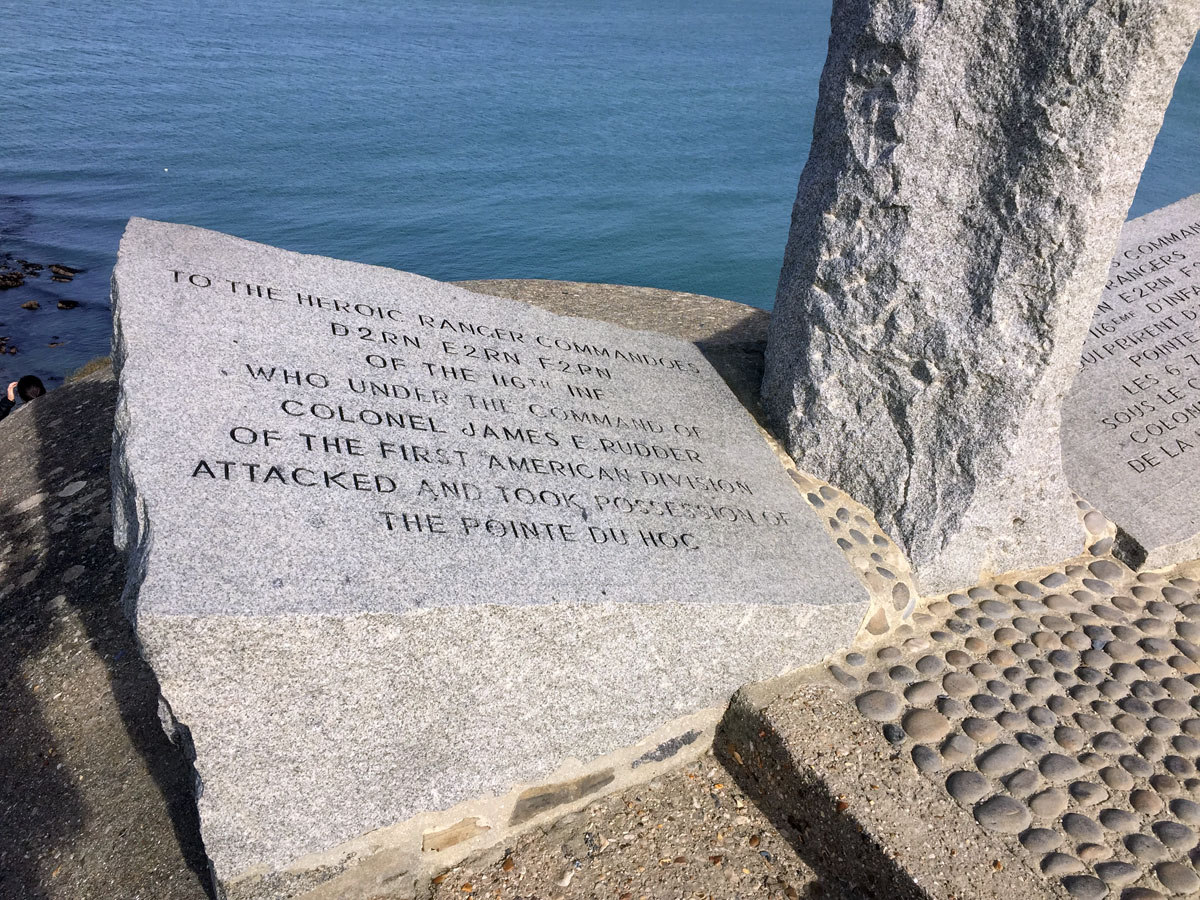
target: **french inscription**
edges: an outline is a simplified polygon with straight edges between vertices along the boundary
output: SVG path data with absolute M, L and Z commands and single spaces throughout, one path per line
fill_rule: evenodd
M 1193 198 L 1127 224 L 1081 354 L 1081 370 L 1064 404 L 1063 453 L 1072 487 L 1147 547 L 1177 543 L 1196 530 L 1190 514 L 1181 519 L 1177 515 L 1200 502 L 1197 487 L 1190 487 L 1200 452 L 1200 200 Z

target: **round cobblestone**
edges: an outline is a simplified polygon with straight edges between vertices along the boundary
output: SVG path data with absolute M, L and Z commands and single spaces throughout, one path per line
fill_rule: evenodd
M 924 709 L 914 709 L 906 712 L 902 719 L 902 726 L 907 734 L 915 740 L 925 742 L 939 741 L 949 732 L 951 726 L 946 717 L 935 711 Z
M 993 740 L 999 735 L 1001 730 L 998 724 L 992 720 L 975 717 L 969 717 L 962 721 L 961 728 L 968 737 L 980 743 L 987 743 Z
M 1076 853 L 1080 859 L 1087 863 L 1093 863 L 1109 859 L 1113 856 L 1113 849 L 1105 843 L 1085 843 L 1080 845 L 1076 849 Z
M 1012 834 L 1019 833 L 1029 826 L 1032 815 L 1026 806 L 1013 798 L 1002 795 L 995 795 L 975 805 L 974 816 L 979 823 L 990 830 Z
M 1121 895 L 1121 900 L 1166 900 L 1165 895 L 1158 891 L 1149 888 L 1139 887 L 1126 889 Z
M 1064 725 L 1060 725 L 1054 729 L 1053 738 L 1058 745 L 1069 751 L 1078 751 L 1087 743 L 1087 735 L 1079 729 Z
M 1090 782 L 1082 781 L 1075 781 L 1068 787 L 1068 791 L 1072 798 L 1081 806 L 1086 807 L 1095 806 L 1108 800 L 1110 795 L 1108 790 L 1101 786 Z
M 1028 804 L 1034 814 L 1042 818 L 1055 818 L 1063 812 L 1067 807 L 1069 800 L 1066 794 L 1057 788 L 1049 788 L 1038 793 L 1029 798 Z
M 1082 872 L 1085 868 L 1084 864 L 1076 857 L 1060 852 L 1051 852 L 1041 860 L 1041 869 L 1047 876 L 1060 876 Z
M 1193 868 L 1178 862 L 1171 861 L 1158 864 L 1155 868 L 1155 873 L 1161 883 L 1173 894 L 1190 894 L 1200 889 L 1200 879 Z
M 1110 808 L 1101 811 L 1098 817 L 1100 822 L 1106 829 L 1122 834 L 1130 833 L 1139 829 L 1141 822 L 1138 816 L 1128 811 Z
M 1137 812 L 1148 815 L 1154 815 L 1160 812 L 1164 805 L 1162 798 L 1154 791 L 1140 789 L 1130 792 L 1129 799 L 1130 804 Z
M 954 772 L 947 778 L 946 785 L 947 790 L 953 798 L 964 805 L 972 804 L 987 794 L 990 786 L 988 780 L 977 772 L 968 770 Z
M 856 707 L 863 716 L 874 721 L 886 721 L 894 718 L 899 714 L 902 707 L 901 701 L 896 695 L 886 691 L 874 690 L 859 695 L 855 701 Z
M 1098 771 L 1101 778 L 1109 788 L 1120 791 L 1129 790 L 1135 782 L 1132 776 L 1125 771 L 1114 766 L 1107 766 Z
M 1061 835 L 1056 831 L 1045 828 L 1033 828 L 1021 834 L 1020 839 L 1023 846 L 1032 853 L 1045 853 L 1055 850 L 1061 846 L 1063 842 Z
M 920 658 L 916 663 L 916 670 L 924 676 L 929 677 L 939 674 L 944 670 L 945 666 L 944 662 L 936 656 L 931 655 L 927 655 Z
M 1170 801 L 1169 806 L 1170 811 L 1174 817 L 1189 825 L 1200 825 L 1200 805 L 1190 800 L 1183 798 L 1178 798 Z
M 1109 887 L 1120 887 L 1130 884 L 1142 876 L 1142 871 L 1139 867 L 1124 861 L 1101 862 L 1095 866 L 1096 873 Z
M 1074 840 L 1082 842 L 1098 842 L 1104 839 L 1103 829 L 1092 819 L 1079 813 L 1069 813 L 1063 816 L 1062 823 L 1063 830 Z
M 905 688 L 904 697 L 911 705 L 924 706 L 934 702 L 940 693 L 938 686 L 928 681 L 918 681 Z
M 924 774 L 934 774 L 942 768 L 942 758 L 928 746 L 921 744 L 914 747 L 911 756 L 916 767 Z
M 971 697 L 970 704 L 976 711 L 983 715 L 990 716 L 994 716 L 1000 713 L 1004 710 L 1004 705 L 1002 701 L 996 697 L 989 694 L 977 694 Z
M 1069 894 L 1078 900 L 1101 900 L 1108 895 L 1108 889 L 1104 882 L 1094 876 L 1084 875 L 1077 875 L 1064 878 L 1063 883 Z
M 1196 836 L 1192 829 L 1185 825 L 1169 821 L 1161 821 L 1156 823 L 1151 827 L 1154 834 L 1166 847 L 1177 850 L 1188 850 L 1196 845 Z
M 1035 706 L 1028 710 L 1026 714 L 1032 723 L 1037 726 L 1043 728 L 1052 728 L 1057 723 L 1058 719 L 1050 710 L 1044 707 Z
M 1001 743 L 986 750 L 977 757 L 976 764 L 979 771 L 987 775 L 1003 775 L 1013 770 L 1024 763 L 1026 756 L 1025 752 L 1019 747 L 1013 744 Z
M 1009 793 L 1016 797 L 1024 797 L 1031 793 L 1039 787 L 1041 782 L 1036 771 L 1029 769 L 1020 769 L 1005 778 L 1003 782 Z
M 1084 772 L 1083 768 L 1076 759 L 1057 753 L 1048 753 L 1039 760 L 1038 766 L 1043 776 L 1052 781 L 1061 781 L 1079 777 Z
M 974 742 L 964 735 L 955 733 L 948 736 L 942 743 L 939 749 L 942 757 L 951 765 L 957 764 L 970 758 L 978 747 Z
M 1158 840 L 1152 836 L 1140 833 L 1135 833 L 1126 837 L 1124 843 L 1128 850 L 1137 858 L 1145 862 L 1157 862 L 1165 859 L 1170 855 L 1168 849 Z

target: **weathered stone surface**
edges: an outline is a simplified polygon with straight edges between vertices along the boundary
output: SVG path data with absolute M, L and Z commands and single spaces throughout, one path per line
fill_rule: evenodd
M 1132 563 L 1157 568 L 1200 555 L 1200 474 L 1193 451 L 1200 447 L 1200 265 L 1200 195 L 1194 196 L 1126 223 L 1083 349 L 1082 367 L 1064 403 L 1062 442 L 1064 467 L 1072 488 L 1122 529 L 1125 539 L 1117 545 Z
M 1084 540 L 1062 471 L 1059 448 L 1060 406 L 1077 366 L 1085 332 L 1139 176 L 1200 19 L 1200 7 L 1189 0 L 1138 3 L 1014 0 L 943 5 L 904 0 L 838 0 L 811 151 L 800 182 L 767 350 L 764 405 L 800 466 L 830 481 L 875 511 L 878 522 L 910 556 L 920 584 L 928 594 L 975 582 L 982 571 L 1002 571 L 1056 561 L 1077 554 Z
M 289 253 L 198 229 L 132 220 L 123 242 L 114 281 L 116 363 L 121 381 L 115 461 L 119 537 L 130 553 L 128 599 L 141 641 L 181 731 L 194 748 L 206 849 L 222 882 L 259 865 L 269 870 L 379 827 L 483 795 L 552 780 L 564 759 L 596 760 L 693 711 L 718 707 L 738 685 L 818 658 L 852 638 L 867 608 L 865 592 L 735 398 L 691 343 L 540 311 L 399 272 Z

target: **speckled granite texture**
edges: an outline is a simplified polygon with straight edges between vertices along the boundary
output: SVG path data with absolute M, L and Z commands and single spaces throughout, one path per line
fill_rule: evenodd
M 208 854 L 223 882 L 264 866 L 271 869 L 420 813 L 547 779 L 566 759 L 591 760 L 629 745 L 684 714 L 720 706 L 739 685 L 812 662 L 852 639 L 868 610 L 867 593 L 745 411 L 691 342 L 546 311 L 385 269 L 296 254 L 199 229 L 134 219 L 127 229 L 114 276 L 115 360 L 121 386 L 114 463 L 120 536 L 130 552 L 129 600 L 142 644 L 173 714 L 189 736 L 203 790 L 198 801 Z M 276 367 L 301 373 L 290 382 L 261 374 Z M 368 398 L 354 386 L 365 377 L 373 386 Z

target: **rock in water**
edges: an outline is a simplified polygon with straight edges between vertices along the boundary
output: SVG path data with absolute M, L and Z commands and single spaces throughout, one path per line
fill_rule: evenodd
M 1062 471 L 1059 446 L 1060 405 L 1078 365 L 1083 339 L 1133 192 L 1200 20 L 1200 5 L 1193 1 L 1111 2 L 1008 0 L 947 4 L 897 0 L 836 0 L 810 156 L 800 179 L 768 346 L 763 398 L 769 414 L 798 464 L 841 487 L 874 510 L 879 522 L 909 555 L 926 593 L 974 583 L 980 573 L 1045 564 L 1081 552 L 1083 536 Z

